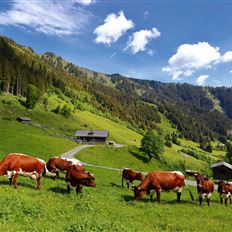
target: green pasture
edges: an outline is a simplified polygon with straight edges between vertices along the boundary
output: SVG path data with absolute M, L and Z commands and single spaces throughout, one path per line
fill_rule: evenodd
M 144 231 L 148 232 L 161 231 L 230 231 L 231 227 L 230 219 L 232 215 L 231 210 L 231 206 L 226 207 L 219 204 L 219 198 L 216 190 L 212 196 L 212 203 L 209 208 L 205 201 L 202 206 L 198 205 L 196 189 L 191 187 L 195 199 L 192 203 L 187 189 L 183 189 L 182 200 L 181 204 L 176 202 L 176 194 L 171 192 L 167 193 L 161 192 L 161 199 L 162 204 L 160 207 L 156 202 L 150 203 L 149 196 L 138 202 L 133 200 L 133 193 L 131 189 L 121 188 L 121 173 L 119 172 L 86 167 L 87 170 L 95 174 L 97 186 L 94 188 L 83 187 L 83 194 L 77 195 L 73 189 L 71 194 L 67 194 L 65 181 L 63 179 L 55 181 L 49 178 L 43 178 L 41 191 L 35 190 L 36 182 L 24 177 L 19 177 L 19 185 L 17 191 L 12 187 L 8 186 L 8 182 L 6 177 L 0 177 L 0 203 L 1 207 L 0 216 L 0 231 L 84 231 L 88 232 L 93 231 L 123 231 L 127 232 Z
M 156 159 L 153 159 L 149 162 L 146 156 L 139 151 L 137 147 L 132 146 L 128 146 L 121 148 L 117 148 L 109 146 L 101 145 L 89 147 L 82 150 L 75 156 L 82 161 L 93 164 L 116 168 L 123 168 L 128 167 L 133 168 L 137 170 L 143 171 L 160 170 L 179 170 L 192 169 L 202 171 L 204 174 L 207 168 L 208 170 L 208 164 L 202 161 L 200 161 L 192 157 L 185 157 L 176 150 L 178 150 L 178 146 L 171 148 L 165 147 L 165 151 L 162 157 L 163 157 L 161 161 L 157 161 Z

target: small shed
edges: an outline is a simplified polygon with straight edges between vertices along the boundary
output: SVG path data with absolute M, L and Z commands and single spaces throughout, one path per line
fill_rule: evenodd
M 213 170 L 213 175 L 214 179 L 223 180 L 227 180 L 232 179 L 232 165 L 224 161 L 221 162 L 217 163 L 216 163 L 212 165 L 211 166 L 212 172 Z
M 105 130 L 79 130 L 75 133 L 75 137 L 82 142 L 87 143 L 105 143 L 107 138 L 109 137 L 109 131 Z
M 31 119 L 26 117 L 18 117 L 17 120 L 19 122 L 27 124 L 31 123 Z

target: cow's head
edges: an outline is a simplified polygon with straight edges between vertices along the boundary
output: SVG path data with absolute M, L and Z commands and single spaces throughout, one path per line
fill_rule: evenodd
M 140 172 L 138 172 L 137 175 L 137 179 L 141 181 L 143 181 L 145 178 L 144 174 L 143 174 Z
M 227 194 L 227 189 L 225 188 L 231 184 L 223 180 L 221 180 L 217 182 L 218 186 L 218 187 L 217 191 L 221 194 Z
M 96 187 L 96 185 L 95 176 L 93 174 L 89 173 L 88 172 L 88 177 L 86 181 L 86 186 L 92 187 Z
M 136 200 L 140 200 L 146 193 L 146 191 L 145 190 L 140 188 L 141 187 L 136 186 L 132 187 L 134 188 L 134 199 Z

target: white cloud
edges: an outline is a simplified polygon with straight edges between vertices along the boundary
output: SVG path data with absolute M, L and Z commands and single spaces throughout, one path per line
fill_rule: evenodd
M 220 60 L 218 61 L 222 63 L 231 62 L 232 60 L 232 51 L 228 51 L 222 56 L 221 56 Z
M 117 41 L 122 35 L 126 33 L 126 31 L 134 27 L 134 24 L 132 20 L 126 18 L 122 10 L 117 15 L 113 13 L 110 14 L 105 17 L 104 24 L 103 24 L 99 26 L 94 30 L 94 34 L 97 36 L 95 40 L 96 43 L 101 43 L 109 45 L 112 43 Z
M 204 85 L 205 81 L 209 78 L 209 75 L 201 75 L 197 78 L 196 83 L 199 85 Z
M 169 60 L 169 66 L 163 68 L 163 71 L 168 73 L 173 76 L 172 77 L 173 81 L 179 79 L 182 75 L 182 77 L 186 77 L 190 76 L 196 71 L 203 68 L 211 68 L 212 64 L 220 58 L 219 48 L 217 47 L 213 47 L 209 44 L 206 42 L 200 42 L 197 44 L 184 44 L 178 47 L 176 54 L 173 55 Z
M 148 10 L 147 12 L 146 10 L 144 13 L 144 19 L 148 19 L 147 18 L 149 14 Z
M 95 2 L 95 0 L 73 0 L 74 2 L 84 5 L 89 5 Z
M 130 49 L 133 54 L 135 54 L 141 51 L 143 51 L 147 50 L 147 44 L 153 39 L 160 37 L 161 34 L 155 27 L 150 30 L 141 30 L 134 33 L 130 37 L 128 43 L 127 41 L 127 45 L 124 50 Z
M 232 70 L 230 70 L 229 73 L 232 73 Z
M 65 35 L 78 34 L 84 28 L 90 17 L 90 13 L 85 10 L 79 6 L 76 5 L 76 1 L 57 1 L 59 0 L 48 1 L 24 0 L 25 1 L 17 0 L 11 1 L 10 9 L 0 13 L 0 24 L 5 25 L 11 25 L 21 27 L 25 27 L 28 29 L 32 29 L 46 34 L 63 36 Z
M 111 58 L 112 58 L 118 54 L 115 52 L 111 54 L 110 57 Z
M 148 49 L 147 52 L 148 55 L 153 56 L 154 54 L 154 50 L 150 49 Z
M 162 71 L 167 73 L 171 75 L 173 80 L 177 80 L 186 77 L 190 76 L 197 71 L 203 69 L 209 69 L 218 64 L 222 63 L 231 62 L 232 60 L 232 51 L 228 51 L 221 55 L 219 51 L 219 47 L 212 47 L 209 43 L 205 42 L 200 42 L 196 44 L 183 44 L 178 47 L 177 52 L 169 60 L 169 65 L 163 68 Z

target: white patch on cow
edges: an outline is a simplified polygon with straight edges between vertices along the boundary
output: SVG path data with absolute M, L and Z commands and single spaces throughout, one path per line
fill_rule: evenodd
M 67 184 L 70 188 L 71 189 L 73 187 L 70 182 L 67 182 Z
M 221 193 L 221 197 L 224 199 L 225 199 L 229 198 L 231 194 L 230 193 L 224 194 L 226 193 L 222 194 Z
M 168 190 L 161 189 L 162 192 L 176 192 L 177 194 L 177 192 L 181 193 L 183 189 L 183 187 L 175 187 L 174 189 L 170 190 L 166 191 Z
M 184 176 L 182 172 L 178 171 L 173 171 L 170 173 L 176 173 L 176 174 Z
M 210 199 L 211 195 L 211 193 L 206 193 L 200 194 L 202 193 L 198 194 L 204 199 L 204 198 L 209 199 Z
M 12 178 L 16 172 L 17 171 L 7 171 L 7 174 L 6 175 L 8 179 Z
M 29 177 L 34 180 L 36 180 L 39 176 L 39 175 L 36 171 L 30 172 L 26 172 L 21 169 L 18 171 L 17 172 L 18 174 L 24 176 Z
M 82 166 L 83 165 L 79 160 L 75 159 L 67 158 L 61 157 L 61 159 L 69 161 L 73 162 L 72 163 L 72 164 Z
M 45 164 L 47 163 L 43 160 L 38 158 L 35 158 L 44 164 Z

